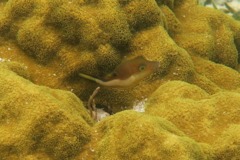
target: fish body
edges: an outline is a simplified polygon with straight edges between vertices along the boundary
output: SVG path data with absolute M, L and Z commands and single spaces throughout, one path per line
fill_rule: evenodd
M 107 81 L 103 81 L 99 79 L 93 77 L 82 73 L 79 73 L 79 76 L 93 81 L 103 86 L 112 87 L 126 87 L 135 85 L 140 81 L 151 74 L 159 68 L 159 62 L 155 61 L 150 61 L 146 60 L 143 56 L 140 56 L 133 59 L 126 61 L 122 62 L 114 71 L 111 75 L 107 77 Z

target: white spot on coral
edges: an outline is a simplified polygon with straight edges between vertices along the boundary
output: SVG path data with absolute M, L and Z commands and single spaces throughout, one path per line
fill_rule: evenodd
M 90 144 L 90 150 L 91 152 L 95 152 L 95 151 Z
M 104 118 L 110 116 L 110 114 L 106 112 L 102 109 L 97 108 L 96 110 L 97 114 L 97 119 L 96 117 L 97 121 L 100 121 Z
M 178 75 L 178 73 L 174 72 L 173 71 L 173 75 Z
M 4 58 L 0 58 L 0 62 L 4 62 L 6 60 Z
M 8 59 L 0 58 L 0 62 L 7 62 L 5 61 L 9 62 L 12 60 Z
M 133 111 L 134 110 L 138 112 L 145 112 L 145 103 L 147 100 L 147 98 L 144 99 L 140 101 L 136 101 L 133 107 Z

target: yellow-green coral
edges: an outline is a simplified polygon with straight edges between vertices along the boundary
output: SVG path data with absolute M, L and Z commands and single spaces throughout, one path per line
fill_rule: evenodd
M 72 90 L 85 101 L 91 92 L 85 88 L 95 88 L 97 85 L 89 82 L 83 82 L 84 80 L 77 76 L 78 71 L 101 79 L 113 70 L 121 61 L 124 56 L 136 56 L 143 55 L 146 59 L 154 61 L 160 61 L 161 67 L 154 78 L 150 79 L 153 83 L 149 84 L 149 80 L 145 80 L 135 88 L 125 91 L 102 89 L 96 100 L 98 104 L 113 107 L 115 111 L 116 109 L 125 106 L 129 107 L 137 99 L 148 96 L 161 83 L 166 80 L 178 79 L 197 84 L 196 74 L 192 60 L 190 55 L 196 55 L 220 63 L 227 65 L 233 68 L 237 68 L 238 60 L 237 48 L 239 35 L 239 23 L 217 11 L 197 6 L 195 1 L 191 0 L 179 1 L 158 1 L 150 0 L 144 1 L 130 0 L 126 1 L 121 0 L 71 1 L 60 0 L 56 1 L 39 1 L 22 0 L 18 1 L 7 1 L 0 17 L 0 34 L 6 39 L 11 39 L 24 51 L 22 56 L 33 57 L 32 64 L 45 68 L 56 76 L 50 79 L 42 75 L 40 79 L 38 74 L 31 72 L 33 82 L 57 88 L 68 89 Z M 209 83 L 207 79 L 200 84 Z M 87 83 L 91 87 L 82 86 Z M 146 86 L 144 91 L 141 86 Z M 107 92 L 111 94 L 103 94 Z M 161 78 L 162 80 L 156 81 Z
M 59 35 L 56 35 L 54 31 L 50 29 L 42 28 L 43 19 L 38 17 L 33 18 L 25 21 L 20 28 L 17 34 L 17 39 L 18 43 L 25 52 L 34 57 L 39 61 L 43 63 L 47 63 L 56 53 L 58 49 L 60 46 L 60 40 L 58 36 Z
M 177 44 L 182 47 L 186 49 L 189 53 L 198 55 L 204 58 L 207 58 L 215 62 L 224 64 L 233 68 L 236 68 L 238 64 L 238 53 L 237 46 L 240 44 L 235 40 L 239 39 L 240 29 L 240 24 L 236 21 L 223 13 L 209 8 L 206 8 L 199 6 L 194 5 L 191 10 L 187 10 L 187 8 L 181 7 L 176 10 L 176 13 L 186 11 L 182 15 L 180 13 L 178 17 L 182 25 L 182 29 L 181 33 L 173 36 Z
M 136 32 L 135 30 L 140 30 L 146 28 L 150 27 L 161 24 L 162 26 L 161 22 L 163 21 L 162 16 L 163 16 L 161 10 L 158 6 L 156 2 L 151 0 L 149 1 L 143 1 L 133 0 L 130 2 L 125 6 L 124 6 L 123 10 L 127 16 L 128 22 L 131 28 Z
M 0 82 L 1 86 L 0 95 L 1 99 L 0 106 L 0 157 L 3 159 L 21 159 L 29 153 L 33 154 L 41 152 L 47 155 L 48 158 L 55 159 L 68 159 L 74 156 L 83 150 L 83 146 L 90 141 L 91 135 L 91 129 L 90 127 L 93 123 L 83 105 L 76 96 L 69 92 L 58 90 L 54 90 L 47 87 L 35 85 L 8 69 L 8 64 L 0 64 Z
M 154 159 L 181 159 L 185 160 L 190 159 L 201 159 L 205 156 L 203 150 L 201 149 L 201 145 L 198 144 L 193 140 L 185 136 L 183 132 L 179 131 L 174 125 L 163 119 L 159 117 L 151 116 L 146 115 L 142 113 L 138 113 L 134 111 L 124 111 L 111 117 L 105 119 L 99 123 L 94 127 L 97 134 L 98 144 L 94 149 L 96 152 L 95 159 L 103 160 L 118 159 L 133 159 L 131 160 L 143 159 L 147 160 Z
M 220 88 L 230 90 L 235 90 L 240 87 L 240 76 L 239 72 L 230 68 L 226 66 L 221 64 L 217 64 L 213 62 L 202 59 L 201 58 L 193 57 L 193 60 L 196 67 L 195 68 L 198 73 L 207 78 L 216 85 Z M 205 90 L 207 90 L 206 88 Z
M 214 142 L 215 152 L 215 159 L 217 159 L 222 160 L 231 158 L 232 159 L 240 159 L 240 136 L 239 138 L 240 125 L 238 124 L 232 124 L 234 125 L 230 125 L 228 129 L 222 133 L 222 134 L 216 142 Z
M 170 121 L 178 127 L 182 131 L 187 135 L 192 138 L 199 142 L 210 144 L 214 150 L 216 150 L 218 159 L 221 159 L 225 157 L 232 158 L 236 157 L 238 153 L 237 149 L 235 149 L 228 151 L 228 148 L 231 147 L 239 148 L 240 145 L 238 144 L 239 140 L 236 133 L 231 126 L 235 126 L 239 127 L 240 118 L 239 117 L 240 93 L 227 91 L 214 94 L 210 95 L 206 92 L 200 88 L 194 85 L 189 84 L 185 82 L 177 81 L 172 81 L 166 83 L 158 88 L 151 96 L 146 103 L 146 114 L 162 117 Z M 228 136 L 230 133 L 229 139 L 226 139 L 222 145 L 222 136 Z M 232 137 L 236 137 L 236 144 L 232 146 Z
M 7 0 L 0 4 L 0 61 L 18 61 L 5 66 L 1 65 L 1 81 L 4 85 L 0 93 L 2 100 L 0 105 L 2 109 L 0 122 L 2 123 L 0 150 L 2 155 L 11 159 L 18 157 L 25 159 L 87 159 L 100 158 L 117 159 L 152 158 L 156 158 L 160 152 L 164 159 L 176 158 L 189 159 L 211 159 L 238 158 L 239 139 L 237 135 L 239 128 L 238 108 L 239 104 L 240 79 L 239 75 L 240 23 L 221 12 L 213 9 L 198 6 L 196 0 L 81 0 L 77 1 L 69 0 Z M 110 117 L 91 128 L 91 120 L 83 106 L 72 94 L 37 86 L 32 84 L 23 78 L 30 79 L 33 83 L 71 91 L 85 102 L 98 85 L 76 76 L 81 72 L 98 78 L 102 78 L 112 71 L 124 58 L 129 59 L 143 55 L 147 60 L 160 62 L 161 66 L 158 71 L 142 81 L 135 88 L 125 89 L 102 88 L 95 98 L 97 106 L 108 108 L 114 112 L 133 107 L 134 102 L 148 98 L 146 112 L 142 114 L 128 111 Z M 6 129 L 7 122 L 19 130 L 13 132 L 10 127 Z M 163 149 L 155 145 L 154 140 L 161 144 L 165 141 Z M 148 127 L 140 128 L 138 121 Z M 32 100 L 29 105 L 24 104 L 27 99 Z M 108 144 L 115 141 L 117 145 Z M 116 135 L 121 140 L 117 142 Z M 142 145 L 148 146 L 143 149 Z

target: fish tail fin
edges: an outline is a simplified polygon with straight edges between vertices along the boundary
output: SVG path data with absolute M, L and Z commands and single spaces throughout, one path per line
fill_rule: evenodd
M 86 79 L 96 82 L 96 78 L 93 77 L 82 73 L 78 73 L 79 76 Z
M 98 79 L 88 75 L 82 73 L 78 73 L 79 76 L 86 79 L 93 81 L 99 84 L 105 83 L 104 82 Z

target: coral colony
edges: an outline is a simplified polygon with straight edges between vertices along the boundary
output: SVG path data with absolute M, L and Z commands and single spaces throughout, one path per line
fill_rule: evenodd
M 157 160 L 161 159 L 166 160 L 219 160 L 240 159 L 240 73 L 239 57 L 240 47 L 240 22 L 233 17 L 239 12 L 239 1 L 228 1 L 222 0 L 222 5 L 218 0 L 206 1 L 187 0 L 43 0 L 2 0 L 0 6 L 0 159 L 7 160 L 28 160 L 32 159 L 57 160 Z M 220 6 L 225 6 L 223 11 Z M 228 9 L 228 13 L 223 12 Z

